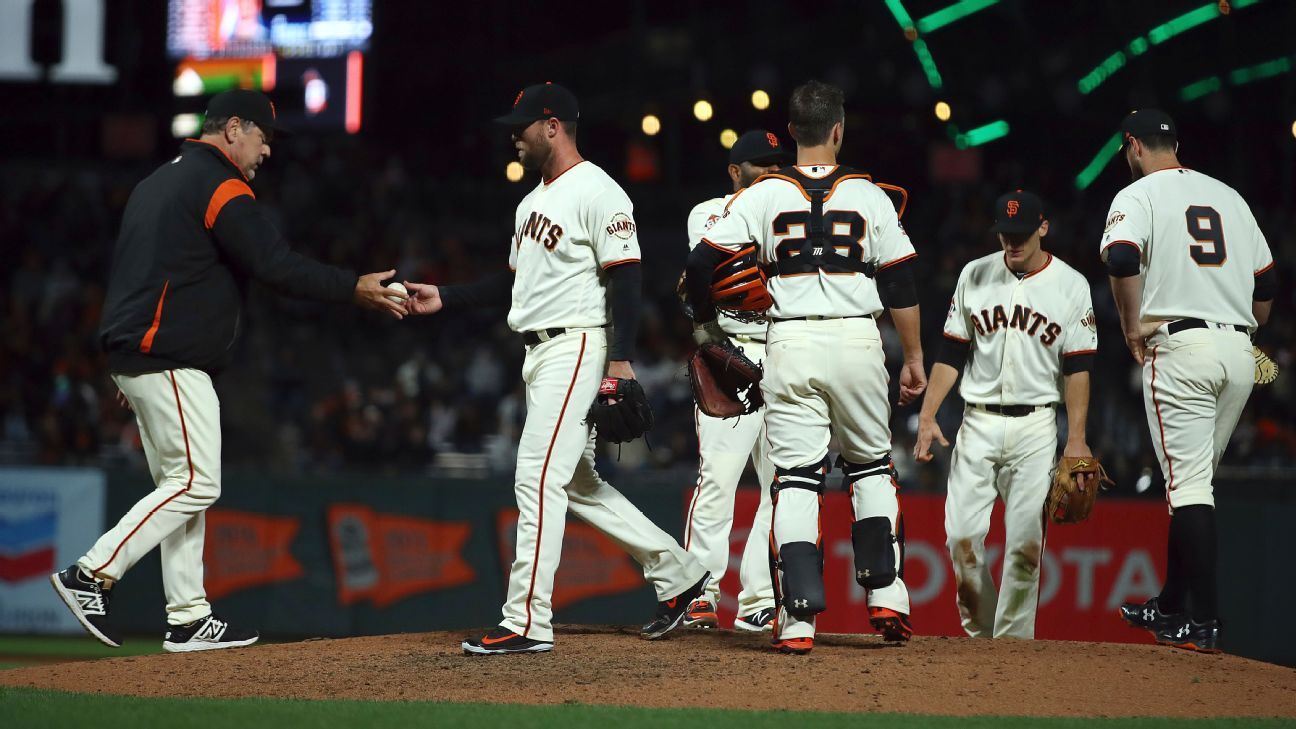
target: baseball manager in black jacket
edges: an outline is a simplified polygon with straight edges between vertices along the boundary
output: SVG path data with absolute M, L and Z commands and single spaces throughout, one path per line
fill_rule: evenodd
M 200 139 L 184 141 L 179 155 L 137 185 L 128 201 L 115 251 L 100 332 L 112 374 L 124 400 L 136 414 L 140 435 L 156 489 L 143 498 L 75 564 L 50 577 L 56 591 L 84 627 L 101 642 L 116 647 L 122 639 L 109 621 L 111 586 L 145 554 L 159 544 L 169 627 L 162 646 L 168 651 L 183 652 L 249 645 L 257 640 L 257 632 L 232 626 L 212 614 L 203 585 L 204 512 L 220 496 L 221 476 L 219 403 L 210 377 L 227 363 L 240 325 L 242 293 L 250 279 L 258 279 L 283 292 L 327 302 L 352 302 L 402 319 L 404 295 L 381 286 L 394 270 L 358 276 L 293 252 L 257 202 L 249 183 L 269 151 L 276 124 L 273 104 L 260 92 L 234 89 L 211 98 Z

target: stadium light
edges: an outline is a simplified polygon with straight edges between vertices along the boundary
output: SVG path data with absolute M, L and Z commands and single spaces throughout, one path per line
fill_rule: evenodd
M 1096 155 L 1076 177 L 1075 182 L 1077 190 L 1084 190 L 1093 183 L 1096 178 L 1110 161 L 1120 150 L 1122 143 L 1121 135 L 1117 133 L 1110 137 Z
M 1158 45 L 1190 29 L 1221 16 L 1220 8 L 1218 2 L 1211 2 L 1154 27 L 1147 32 L 1148 41 L 1153 45 Z
M 941 89 L 943 85 L 943 81 L 935 62 L 925 42 L 921 39 L 914 39 L 912 45 L 930 85 L 933 89 L 937 90 Z
M 197 136 L 202 120 L 198 114 L 189 113 L 174 115 L 171 125 L 171 131 L 174 138 L 188 138 Z
M 720 134 L 720 144 L 726 149 L 731 149 L 738 139 L 738 134 L 732 129 L 726 128 Z
M 754 108 L 758 110 L 764 110 L 768 108 L 770 103 L 770 99 L 769 95 L 765 90 L 758 89 L 753 91 L 751 97 L 751 102 Z
M 1291 132 L 1294 138 L 1296 138 L 1296 121 L 1293 121 L 1291 129 Z
M 970 130 L 957 136 L 955 142 L 957 147 L 961 149 L 978 146 L 1004 137 L 1010 132 L 1010 126 L 1006 120 L 999 120 Z
M 901 29 L 907 31 L 915 28 L 915 23 L 900 0 L 884 0 L 885 4 L 895 18 Z
M 520 162 L 515 160 L 508 163 L 505 171 L 507 180 L 515 183 L 521 181 L 524 175 L 524 169 Z
M 710 102 L 704 99 L 696 101 L 693 107 L 693 113 L 696 119 L 700 121 L 705 122 L 711 119 L 713 114 L 713 108 Z
M 1237 86 L 1280 75 L 1289 72 L 1292 68 L 1291 58 L 1281 57 L 1272 60 L 1247 67 L 1237 69 L 1229 73 L 1230 84 Z
M 917 21 L 916 28 L 923 33 L 929 33 L 937 29 L 953 23 L 969 15 L 997 4 L 1001 0 L 960 0 L 951 5 L 930 14 Z
M 935 106 L 934 111 L 935 115 L 940 122 L 947 122 L 951 117 L 952 111 L 950 105 L 944 101 L 938 101 Z
M 1219 90 L 1222 86 L 1222 82 L 1218 76 L 1212 76 L 1186 85 L 1180 89 L 1179 94 L 1180 99 L 1185 102 L 1192 101 L 1215 92 Z
M 641 124 L 641 128 L 644 134 L 650 136 L 654 136 L 660 132 L 661 128 L 661 124 L 660 120 L 656 115 L 648 114 L 642 118 Z

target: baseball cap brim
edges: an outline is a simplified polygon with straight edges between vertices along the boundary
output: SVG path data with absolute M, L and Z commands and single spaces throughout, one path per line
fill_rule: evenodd
M 497 117 L 492 121 L 497 124 L 509 126 L 517 126 L 533 122 L 540 118 L 524 113 L 520 113 L 516 111 Z
M 990 232 L 995 233 L 1001 233 L 1020 234 L 1033 232 L 1040 227 L 1043 221 L 1031 222 L 1020 222 L 1013 221 L 1009 222 L 996 223 L 990 227 Z

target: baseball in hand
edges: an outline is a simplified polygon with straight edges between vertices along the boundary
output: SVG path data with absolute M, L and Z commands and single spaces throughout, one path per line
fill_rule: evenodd
M 405 286 L 399 282 L 394 282 L 387 284 L 386 288 L 392 289 L 402 294 L 408 295 L 408 292 Z M 402 300 L 392 296 L 385 297 L 395 303 L 400 304 L 404 302 Z

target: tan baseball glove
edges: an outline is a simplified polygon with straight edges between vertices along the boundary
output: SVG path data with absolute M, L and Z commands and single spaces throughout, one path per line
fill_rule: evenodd
M 1113 484 L 1099 461 L 1092 457 L 1069 457 L 1063 456 L 1057 464 L 1046 503 L 1046 512 L 1053 523 L 1079 523 L 1088 518 L 1100 490 Z M 1085 474 L 1083 488 L 1077 477 Z
M 1278 365 L 1262 350 L 1257 346 L 1253 346 L 1253 355 L 1255 359 L 1254 384 L 1266 385 L 1275 381 L 1278 375 L 1279 371 Z

